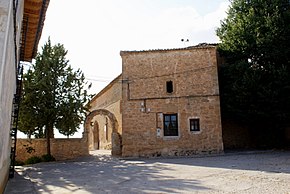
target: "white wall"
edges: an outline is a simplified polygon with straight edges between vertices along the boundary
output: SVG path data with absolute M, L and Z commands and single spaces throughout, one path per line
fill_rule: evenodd
M 13 0 L 0 0 L 0 176 L 0 193 L 4 190 L 8 175 L 9 166 L 10 162 L 10 137 L 11 117 L 13 97 L 15 92 L 16 86 L 15 52 L 14 39 L 13 14 Z M 23 14 L 24 0 L 18 1 L 17 20 L 17 44 L 19 47 L 19 42 L 21 27 L 22 16 Z

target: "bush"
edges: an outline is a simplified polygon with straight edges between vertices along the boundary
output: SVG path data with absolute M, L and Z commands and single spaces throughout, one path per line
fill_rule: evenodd
M 24 162 L 20 161 L 18 161 L 16 160 L 14 165 L 16 166 L 20 166 L 24 165 Z
M 24 164 L 34 164 L 42 162 L 46 162 L 55 161 L 55 159 L 52 155 L 48 154 L 44 154 L 46 155 L 42 155 L 41 157 L 37 156 L 33 156 L 27 159 Z
M 42 155 L 41 158 L 43 162 L 46 162 L 55 161 L 55 159 L 52 155 L 48 154 L 44 154 L 46 155 Z
M 36 156 L 33 156 L 29 158 L 25 161 L 25 164 L 34 164 L 42 162 L 42 159 L 40 157 Z

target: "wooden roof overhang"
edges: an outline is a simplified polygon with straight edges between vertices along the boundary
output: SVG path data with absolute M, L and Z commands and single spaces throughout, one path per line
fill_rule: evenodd
M 24 0 L 24 10 L 22 26 L 21 39 L 20 60 L 22 61 L 26 61 L 31 62 L 33 58 L 35 58 L 37 51 L 38 45 L 41 35 L 44 23 L 46 12 L 49 4 L 49 0 Z

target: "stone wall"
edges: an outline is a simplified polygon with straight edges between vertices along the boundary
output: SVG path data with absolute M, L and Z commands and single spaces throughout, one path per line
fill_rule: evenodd
M 16 86 L 16 67 L 17 62 L 15 58 L 14 32 L 13 21 L 13 1 L 0 0 L 0 194 L 4 190 L 8 177 L 8 173 L 10 162 L 10 153 L 11 145 L 10 132 L 11 122 L 12 106 L 13 96 L 15 92 Z M 22 16 L 23 12 L 24 1 L 20 0 L 18 3 L 18 7 L 16 19 L 16 24 L 21 27 Z M 21 30 L 17 31 L 16 43 L 19 47 L 19 34 Z
M 93 110 L 103 109 L 107 110 L 114 114 L 118 122 L 118 128 L 117 132 L 122 133 L 121 127 L 122 125 L 121 112 L 120 108 L 120 104 L 122 93 L 121 91 L 122 87 L 122 79 L 121 75 L 116 78 L 106 87 L 91 100 L 90 104 L 91 108 L 90 107 L 90 112 L 95 111 Z
M 91 112 L 99 110 L 107 110 L 105 111 L 101 111 L 93 117 L 87 122 L 90 122 L 91 126 L 87 127 L 88 134 L 89 148 L 90 150 L 99 149 L 111 149 L 112 145 L 112 138 L 113 126 L 115 123 L 117 133 L 122 135 L 122 123 L 120 106 L 121 100 L 121 95 L 122 83 L 121 76 L 119 76 L 115 79 L 99 93 L 91 100 L 90 105 L 91 106 L 90 111 Z M 116 121 L 112 121 L 112 119 L 107 113 L 112 113 Z
M 78 157 L 84 156 L 88 156 L 89 154 L 87 142 L 85 138 L 78 138 L 60 139 L 56 138 L 50 140 L 51 144 L 51 153 L 56 160 L 63 160 L 74 159 Z M 16 161 L 21 161 L 23 162 L 29 158 L 33 156 L 41 156 L 46 154 L 46 139 L 17 139 L 17 144 Z M 32 153 L 28 153 L 26 149 L 32 148 L 33 152 Z
M 112 146 L 111 144 L 112 140 L 111 139 L 112 129 L 112 125 L 110 121 L 109 122 L 109 118 L 104 115 L 98 115 L 93 118 L 94 124 L 91 128 L 89 135 L 89 150 L 104 149 L 110 150 Z
M 123 78 L 122 91 L 122 149 L 122 156 L 133 156 L 188 155 L 204 153 L 219 153 L 223 151 L 222 132 L 221 127 L 219 94 L 217 68 L 217 52 L 215 46 L 207 45 L 207 46 L 167 50 L 121 52 L 123 65 L 122 74 Z M 164 136 L 164 127 L 163 114 L 177 114 L 178 120 L 178 136 Z M 189 119 L 196 118 L 200 119 L 200 126 L 201 130 L 197 132 L 193 132 L 189 130 Z M 173 92 L 168 94 L 166 82 L 172 81 L 173 85 Z

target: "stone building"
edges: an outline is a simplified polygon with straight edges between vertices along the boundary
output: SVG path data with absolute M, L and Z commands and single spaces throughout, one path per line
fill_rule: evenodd
M 0 0 L 0 194 L 4 191 L 7 182 L 9 171 L 10 162 L 11 140 L 10 134 L 12 115 L 13 113 L 12 108 L 15 104 L 15 96 L 17 85 L 17 74 L 19 74 L 19 61 L 25 61 L 30 62 L 36 55 L 38 44 L 43 26 L 45 14 L 50 0 Z
M 113 155 L 119 155 L 126 157 L 170 156 L 189 155 L 205 153 L 218 153 L 223 152 L 223 147 L 221 123 L 217 66 L 219 59 L 215 45 L 201 44 L 197 46 L 180 49 L 157 50 L 141 51 L 121 51 L 122 63 L 122 75 L 119 76 L 98 94 L 94 97 L 90 103 L 91 107 L 91 112 L 87 118 L 85 127 L 89 134 L 91 149 L 104 148 L 104 134 L 106 131 L 107 144 L 111 143 Z
M 90 113 L 87 117 L 86 122 L 86 129 L 88 140 L 89 150 L 102 149 L 111 149 L 115 154 L 115 150 L 112 149 L 112 134 L 117 135 L 117 137 L 122 134 L 122 120 L 121 111 L 122 85 L 122 76 L 120 75 L 116 78 L 99 93 L 91 100 L 90 105 L 91 106 Z M 121 142 L 115 142 L 114 145 L 117 151 L 117 154 L 120 154 L 121 148 Z

